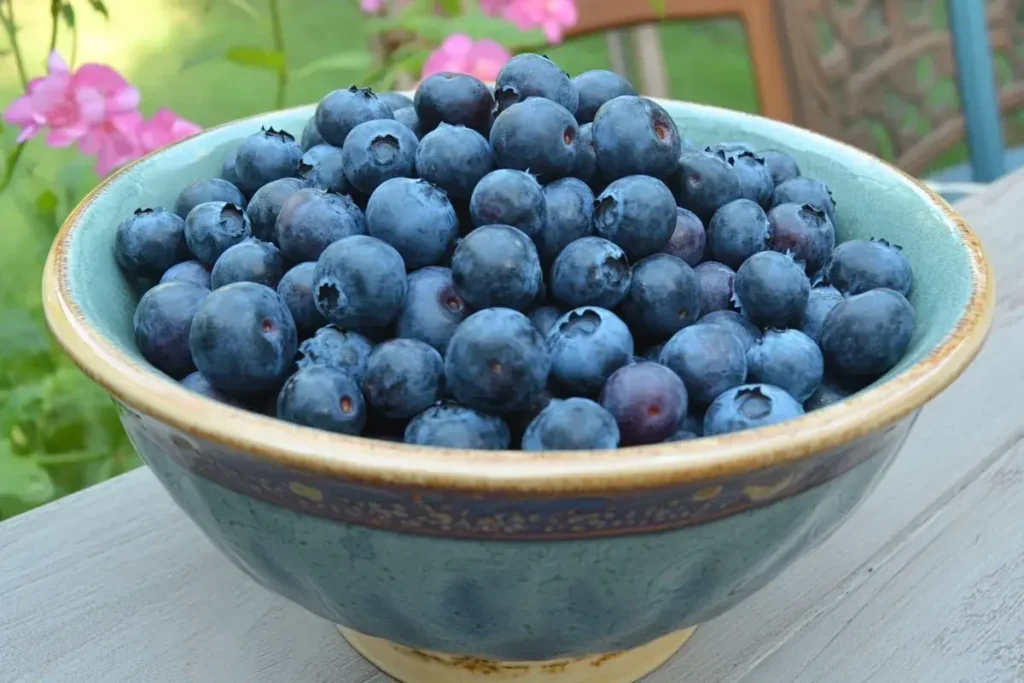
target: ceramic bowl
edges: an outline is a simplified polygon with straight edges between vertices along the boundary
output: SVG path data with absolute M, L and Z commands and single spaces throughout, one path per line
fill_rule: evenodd
M 175 500 L 225 555 L 257 582 L 339 626 L 352 645 L 386 672 L 409 683 L 481 681 L 632 682 L 664 661 L 687 639 L 693 627 L 737 605 L 834 530 L 872 487 L 904 442 L 918 410 L 962 373 L 982 346 L 993 311 L 992 278 L 978 240 L 947 204 L 912 179 L 864 152 L 782 123 L 702 105 L 663 102 L 688 137 L 698 143 L 739 139 L 792 152 L 807 174 L 825 180 L 835 192 L 839 238 L 883 237 L 901 245 L 915 269 L 916 332 L 904 360 L 881 381 L 846 401 L 781 425 L 713 438 L 604 452 L 523 454 L 430 449 L 319 432 L 220 404 L 189 392 L 146 364 L 133 343 L 132 314 L 138 297 L 115 265 L 112 246 L 118 221 L 138 207 L 169 206 L 190 181 L 217 175 L 224 157 L 245 137 L 266 124 L 300 133 L 313 108 L 298 108 L 226 124 L 140 161 L 110 177 L 87 198 L 65 224 L 49 256 L 44 283 L 46 314 L 57 339 L 85 372 L 109 391 L 140 454 Z

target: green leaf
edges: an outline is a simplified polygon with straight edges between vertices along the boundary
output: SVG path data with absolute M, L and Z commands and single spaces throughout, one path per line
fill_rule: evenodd
M 8 441 L 4 440 L 0 442 L 0 497 L 18 500 L 29 505 L 39 505 L 50 501 L 55 495 L 54 483 L 46 469 L 39 465 L 31 458 L 15 455 Z
M 349 70 L 366 70 L 372 63 L 372 56 L 366 51 L 353 51 L 330 55 L 313 61 L 293 71 L 292 76 L 297 79 L 305 78 L 324 71 Z
M 49 216 L 55 214 L 59 204 L 59 200 L 56 194 L 51 189 L 45 189 L 35 198 L 35 209 L 41 214 Z
M 439 0 L 438 4 L 440 8 L 446 15 L 453 16 L 461 14 L 463 10 L 463 4 L 461 0 Z
M 256 20 L 262 20 L 263 18 L 261 14 L 246 0 L 226 0 L 228 4 L 232 5 L 252 18 Z
M 69 4 L 65 4 L 61 7 L 61 11 L 63 19 L 68 28 L 73 29 L 75 28 L 75 12 L 73 7 Z
M 247 46 L 235 46 L 227 49 L 224 56 L 227 60 L 240 65 L 276 71 L 282 70 L 286 64 L 286 58 L 282 52 Z
M 103 0 L 89 0 L 89 3 L 93 10 L 97 12 L 102 15 L 105 19 L 109 19 L 109 13 L 107 8 Z
M 63 4 L 63 0 L 51 0 L 51 5 L 50 9 L 51 17 L 55 20 L 59 15 Z

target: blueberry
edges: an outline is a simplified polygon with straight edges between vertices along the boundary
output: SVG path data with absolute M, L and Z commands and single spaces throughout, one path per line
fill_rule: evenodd
M 543 187 L 546 208 L 544 226 L 539 235 L 535 237 L 542 263 L 549 266 L 568 244 L 578 239 L 590 236 L 593 230 L 593 218 L 594 194 L 584 182 L 576 178 L 563 178 Z
M 343 154 L 341 149 L 327 144 L 321 144 L 313 147 L 306 151 L 301 158 L 298 168 L 298 175 L 313 187 L 342 194 L 350 194 L 352 187 L 344 173 L 342 161 Z
M 600 402 L 614 417 L 618 425 L 623 445 L 645 444 L 662 442 L 676 433 L 687 413 L 688 399 L 686 387 L 677 374 L 665 366 L 651 362 L 640 362 L 620 368 L 609 377 L 601 393 Z
M 832 223 L 825 212 L 808 204 L 783 203 L 776 206 L 768 213 L 769 227 L 769 247 L 773 250 L 784 253 L 792 253 L 795 260 L 805 264 L 807 272 L 813 274 L 818 272 L 826 262 L 835 245 L 835 231 Z
M 786 203 L 808 204 L 825 211 L 831 221 L 835 225 L 835 202 L 829 189 L 826 184 L 816 179 L 800 176 L 786 181 L 776 186 L 771 201 L 771 207 Z
M 722 434 L 771 425 L 801 416 L 804 411 L 800 404 L 781 388 L 766 384 L 746 384 L 723 393 L 710 405 L 705 416 L 704 431 L 706 436 Z
M 755 147 L 749 143 L 742 141 L 724 141 L 706 147 L 705 151 L 716 154 L 720 152 L 727 157 L 733 157 L 743 153 L 755 153 Z
M 394 113 L 404 108 L 412 107 L 414 104 L 413 100 L 403 93 L 395 91 L 380 93 L 378 96 L 379 101 L 388 106 Z
M 632 96 L 620 96 L 607 102 L 598 110 L 593 122 L 593 137 L 599 173 L 606 182 L 633 175 L 647 175 L 667 180 L 679 169 L 681 144 L 679 131 L 670 115 L 659 105 L 648 99 Z
M 615 72 L 604 70 L 591 70 L 582 73 L 573 78 L 572 82 L 578 93 L 579 104 L 575 112 L 577 120 L 581 125 L 592 122 L 598 110 L 605 102 L 620 96 L 634 96 L 638 94 L 630 82 Z
M 397 337 L 421 340 L 444 354 L 455 330 L 468 314 L 468 308 L 456 292 L 450 269 L 432 266 L 410 273 L 408 277 L 408 291 L 406 301 L 397 321 Z
M 510 106 L 497 116 L 490 132 L 490 143 L 493 150 L 495 162 L 498 167 L 529 171 L 545 182 L 568 176 L 572 171 L 576 163 L 578 148 L 578 125 L 571 113 L 559 104 L 543 98 L 531 98 Z
M 817 342 L 820 337 L 820 332 L 825 319 L 831 311 L 843 298 L 842 293 L 830 286 L 819 286 L 811 289 L 801 328 L 806 335 Z
M 410 418 L 430 406 L 440 398 L 444 385 L 444 362 L 437 350 L 422 341 L 411 339 L 393 339 L 378 345 L 369 356 L 361 385 L 368 404 L 378 413 L 388 418 L 401 419 Z
M 571 175 L 588 183 L 593 183 L 597 177 L 597 162 L 593 139 L 593 123 L 587 123 L 579 126 L 577 141 L 577 155 L 575 164 Z
M 193 319 L 202 301 L 210 294 L 210 290 L 190 283 L 173 282 L 157 285 L 143 295 L 135 311 L 133 319 L 136 343 L 143 356 L 156 367 L 172 377 L 180 379 L 196 369 L 189 348 L 189 335 Z
M 295 193 L 310 186 L 309 182 L 301 178 L 283 178 L 264 185 L 252 197 L 246 210 L 251 222 L 252 235 L 259 239 L 279 244 L 276 228 L 277 219 L 283 206 Z
M 471 128 L 484 135 L 488 135 L 494 104 L 493 96 L 484 83 L 478 79 L 468 74 L 443 72 L 430 75 L 421 82 L 415 94 L 415 109 L 422 129 L 425 133 L 433 131 L 441 122 Z
M 487 415 L 452 402 L 448 401 L 430 407 L 412 419 L 405 429 L 404 442 L 417 445 L 451 448 L 490 450 L 507 450 L 510 445 L 510 430 L 504 421 L 497 417 Z
M 293 194 L 282 206 L 277 219 L 276 231 L 281 250 L 287 258 L 294 262 L 315 261 L 332 242 L 355 235 L 364 235 L 367 231 L 367 224 L 363 212 L 348 195 L 341 195 L 316 188 L 304 188 Z
M 314 335 L 301 343 L 298 348 L 296 362 L 299 368 L 303 368 L 314 365 L 325 365 L 343 370 L 357 381 L 361 382 L 365 374 L 369 357 L 375 347 L 367 338 L 357 333 L 343 330 L 331 325 L 326 325 L 316 331 Z
M 750 152 L 742 152 L 729 158 L 729 162 L 735 167 L 739 179 L 741 195 L 746 198 L 756 202 L 763 207 L 769 207 L 774 189 L 774 184 L 771 177 L 771 172 L 763 158 Z
M 657 252 L 666 246 L 674 231 L 676 222 L 676 206 L 672 194 L 664 183 L 652 176 L 635 175 L 623 177 L 611 183 L 595 200 L 593 218 L 595 234 L 619 245 L 630 259 L 639 259 Z
M 804 269 L 793 260 L 792 256 L 770 251 L 755 254 L 745 261 L 737 271 L 735 282 L 736 295 L 744 315 L 755 324 L 763 328 L 770 327 L 783 328 L 800 326 L 809 298 L 810 284 Z
M 366 334 L 373 334 L 375 329 L 384 328 L 393 322 L 405 304 L 407 289 L 407 275 L 401 255 L 387 243 L 369 236 L 358 235 L 338 240 L 325 249 L 318 259 L 314 282 L 314 298 L 318 309 L 331 323 Z
M 706 243 L 706 234 L 704 224 L 697 215 L 690 211 L 681 207 L 676 207 L 676 213 L 675 226 L 667 244 L 663 247 L 663 252 L 681 259 L 691 266 L 695 266 L 702 261 Z
M 369 121 L 394 118 L 393 113 L 389 106 L 383 102 L 368 88 L 359 88 L 354 85 L 344 90 L 335 90 L 324 97 L 317 106 L 315 116 L 316 125 L 324 141 L 335 146 L 343 147 L 349 133 L 358 125 Z
M 761 331 L 752 323 L 736 311 L 730 310 L 718 310 L 703 316 L 697 323 L 716 325 L 734 334 L 741 343 L 746 353 L 761 337 Z
M 418 139 L 424 138 L 424 132 L 415 109 L 416 108 L 409 106 L 394 112 L 395 120 L 410 129 Z
M 873 381 L 890 370 L 899 362 L 909 345 L 914 330 L 915 316 L 913 307 L 901 293 L 890 289 L 879 288 L 846 298 L 832 309 L 823 324 L 820 335 L 821 346 L 827 368 L 844 379 Z
M 527 235 L 518 229 L 505 225 L 492 225 L 479 227 L 461 240 L 455 250 L 452 260 L 452 275 L 455 288 L 462 300 L 475 309 L 482 309 L 496 306 L 521 310 L 528 309 L 537 297 L 542 283 L 542 271 L 536 248 Z
M 416 136 L 406 127 L 390 118 L 365 122 L 354 127 L 345 140 L 342 155 L 342 161 L 345 175 L 353 187 L 363 193 L 370 194 L 382 183 L 390 178 L 414 176 L 415 158 L 418 142 Z
M 714 215 L 709 223 L 707 235 L 707 247 L 711 258 L 737 270 L 750 256 L 767 249 L 770 230 L 769 220 L 761 206 L 749 199 L 741 198 L 725 204 Z
M 180 380 L 180 384 L 189 390 L 208 398 L 236 407 L 243 407 L 240 402 L 215 388 L 203 374 L 197 371 L 190 374 Z
M 737 336 L 723 326 L 711 324 L 699 324 L 681 329 L 666 343 L 661 352 L 660 363 L 670 368 L 683 380 L 691 400 L 699 404 L 708 404 L 727 389 L 740 385 L 746 380 L 747 370 L 746 356 L 743 345 Z
M 494 169 L 494 160 L 488 140 L 471 128 L 442 124 L 423 137 L 417 149 L 415 163 L 419 176 L 443 189 L 451 197 L 457 199 L 468 199 L 481 179 Z
M 510 413 L 527 408 L 539 398 L 546 386 L 551 365 L 544 339 L 526 316 L 514 310 L 503 308 L 491 308 L 473 314 L 461 323 L 450 340 L 445 360 L 445 373 L 447 385 L 453 397 L 467 407 L 489 413 Z
M 367 206 L 366 223 L 369 234 L 390 244 L 402 255 L 408 271 L 441 262 L 450 254 L 458 234 L 458 219 L 452 206 L 443 190 L 422 179 L 394 178 L 384 183 L 374 191 Z
M 522 450 L 527 451 L 562 451 L 604 449 L 616 449 L 620 438 L 619 429 L 614 417 L 603 407 L 591 400 L 583 398 L 569 398 L 564 400 L 556 399 L 550 402 L 527 427 L 522 440 Z
M 290 422 L 340 434 L 359 435 L 365 427 L 367 416 L 367 406 L 356 382 L 348 373 L 333 367 L 318 365 L 301 369 L 289 378 L 282 388 L 277 398 L 276 413 L 278 418 Z
M 139 209 L 119 224 L 115 237 L 115 258 L 125 273 L 132 276 L 155 279 L 159 277 L 172 266 L 189 259 L 190 254 L 185 235 L 185 221 L 172 212 L 159 208 L 155 209 Z
M 772 384 L 783 389 L 798 401 L 803 402 L 809 397 L 821 382 L 824 371 L 824 363 L 822 354 L 816 342 L 804 333 L 797 330 L 768 330 L 758 342 L 747 352 L 748 382 Z
M 756 153 L 763 158 L 771 174 L 773 184 L 777 186 L 785 182 L 801 175 L 799 166 L 793 157 L 788 153 L 773 149 L 767 149 Z
M 826 377 L 818 386 L 812 394 L 803 404 L 804 410 L 808 412 L 826 407 L 839 402 L 851 395 L 851 391 L 842 385 L 833 381 Z
M 684 327 L 697 321 L 701 314 L 700 303 L 701 296 L 700 281 L 693 269 L 682 260 L 667 254 L 655 254 L 634 264 L 631 270 L 631 280 L 629 289 L 618 310 L 636 333 L 652 339 L 667 339 Z
M 666 443 L 677 442 L 692 440 L 699 438 L 699 435 L 691 431 L 681 428 L 675 432 L 675 433 L 665 440 Z
M 729 267 L 715 261 L 708 261 L 698 264 L 694 269 L 699 281 L 701 290 L 700 307 L 702 315 L 721 310 L 731 310 L 733 306 L 735 272 Z
M 707 224 L 720 208 L 742 197 L 739 177 L 734 166 L 728 163 L 724 154 L 715 154 L 704 151 L 683 153 L 679 160 L 679 171 L 672 177 L 671 184 L 678 205 L 691 211 Z
M 824 274 L 827 282 L 846 295 L 854 295 L 878 288 L 889 288 L 907 296 L 912 288 L 912 270 L 909 262 L 899 247 L 884 240 L 850 240 L 837 246 L 829 258 Z
M 238 187 L 240 181 L 235 169 L 237 157 L 238 148 L 236 147 L 229 152 L 222 162 L 221 169 L 219 177 L 229 182 Z
M 312 293 L 316 262 L 305 262 L 297 265 L 286 272 L 278 284 L 277 289 L 278 295 L 286 305 L 291 313 L 297 329 L 298 337 L 302 339 L 308 338 L 318 329 L 327 324 L 326 320 L 316 308 Z
M 629 288 L 631 273 L 628 259 L 620 247 L 605 239 L 597 237 L 585 237 L 570 243 L 559 255 L 552 266 L 550 279 L 553 296 L 568 309 L 586 305 L 595 305 L 610 309 L 616 307 L 624 298 Z
M 202 264 L 212 267 L 220 256 L 230 247 L 243 241 L 251 236 L 252 232 L 249 217 L 238 205 L 221 202 L 208 202 L 196 206 L 189 214 L 184 223 L 184 233 L 188 248 Z
M 185 282 L 211 289 L 210 271 L 207 267 L 197 261 L 185 261 L 170 267 L 161 277 L 159 282 L 162 284 L 169 282 Z
M 318 129 L 315 114 L 306 122 L 301 135 L 300 143 L 301 149 L 305 152 L 317 145 L 326 144 Z
M 497 224 L 510 225 L 517 228 L 532 238 L 540 234 L 544 226 L 546 215 L 546 205 L 543 190 L 533 175 L 517 170 L 501 169 L 492 172 L 483 177 L 473 190 L 470 205 L 470 214 L 474 225 L 479 226 Z
M 531 321 L 540 333 L 546 337 L 546 336 L 556 321 L 564 315 L 564 312 L 556 306 L 541 306 L 534 311 L 530 316 Z
M 557 320 L 548 332 L 546 340 L 551 360 L 551 370 L 552 380 L 558 388 L 575 395 L 596 396 L 612 373 L 631 362 L 634 351 L 634 342 L 629 329 L 623 321 L 610 311 L 594 306 L 586 306 L 570 311 Z
M 257 283 L 240 282 L 212 291 L 201 304 L 193 320 L 188 343 L 196 366 L 217 389 L 233 396 L 258 395 L 277 390 L 292 370 L 297 346 L 297 332 L 289 310 L 273 290 Z
M 190 211 L 199 204 L 212 201 L 232 203 L 244 208 L 246 204 L 244 195 L 236 186 L 226 180 L 219 178 L 211 178 L 193 182 L 180 193 L 174 205 L 174 212 L 183 219 L 187 218 Z
M 235 282 L 249 281 L 276 288 L 284 274 L 286 266 L 282 254 L 273 244 L 250 238 L 228 248 L 218 259 L 212 270 L 211 277 L 212 288 L 216 289 Z
M 302 148 L 288 132 L 271 128 L 263 128 L 260 132 L 247 137 L 238 148 L 235 163 L 235 173 L 238 179 L 238 188 L 244 192 L 253 193 L 266 184 L 281 178 L 297 176 L 298 164 L 302 155 Z
M 496 78 L 494 98 L 496 102 L 496 111 L 500 113 L 517 103 L 522 102 L 529 98 L 543 98 L 558 103 L 571 114 L 576 114 L 579 101 L 579 94 L 566 73 L 545 56 L 527 53 L 512 57 L 501 69 Z

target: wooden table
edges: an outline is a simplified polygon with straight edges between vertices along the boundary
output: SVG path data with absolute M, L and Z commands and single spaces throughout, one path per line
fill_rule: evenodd
M 985 241 L 998 278 L 999 310 L 993 334 L 975 364 L 956 384 L 923 411 L 904 450 L 877 490 L 833 537 L 736 610 L 700 628 L 686 649 L 645 683 L 1018 683 L 1024 680 L 1024 368 L 1024 245 L 1020 232 L 1024 206 L 1024 173 L 1019 173 L 966 200 L 960 208 Z M 148 470 L 137 471 L 0 525 L 0 683 L 382 683 L 389 680 L 348 648 L 331 625 L 253 584 L 223 558 L 171 501 Z

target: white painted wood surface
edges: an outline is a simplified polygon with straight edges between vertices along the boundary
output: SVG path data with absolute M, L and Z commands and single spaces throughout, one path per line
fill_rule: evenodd
M 990 341 L 970 371 L 923 412 L 904 451 L 876 491 L 835 535 L 739 608 L 704 626 L 681 653 L 644 683 L 1019 683 L 1024 680 L 1024 416 L 1017 396 L 1024 396 L 1024 242 L 1018 233 L 1024 208 L 1024 174 L 1017 174 L 966 200 L 960 208 L 983 237 L 996 269 L 1000 311 Z M 152 475 L 143 469 L 0 525 L 0 683 L 383 683 L 389 680 L 352 652 L 328 624 L 256 586 L 230 566 L 168 498 Z

